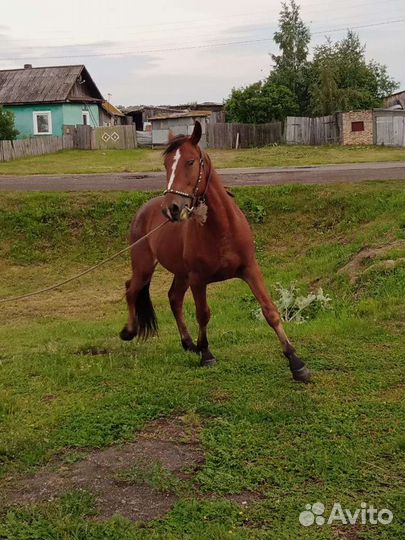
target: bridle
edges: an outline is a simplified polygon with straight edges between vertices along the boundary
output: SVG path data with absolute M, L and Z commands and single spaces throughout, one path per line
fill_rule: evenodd
M 191 201 L 191 207 L 185 206 L 190 215 L 196 207 L 200 204 L 206 202 L 206 195 L 208 190 L 209 184 L 211 180 L 213 171 L 212 166 L 206 182 L 206 186 L 203 193 L 199 195 L 198 193 L 200 186 L 203 174 L 205 167 L 206 160 L 204 159 L 204 155 L 199 148 L 200 155 L 199 162 L 199 172 L 195 186 L 193 190 L 192 194 L 187 193 L 179 190 L 171 189 L 167 189 L 164 191 L 164 195 L 170 193 L 175 194 L 188 199 Z

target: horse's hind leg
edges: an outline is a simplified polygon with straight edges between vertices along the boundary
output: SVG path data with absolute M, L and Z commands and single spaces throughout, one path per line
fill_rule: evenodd
M 141 329 L 139 325 L 138 315 L 145 315 L 137 312 L 137 306 L 147 311 L 146 315 L 149 319 L 153 319 L 152 323 L 155 324 L 153 308 L 150 302 L 149 291 L 149 285 L 155 268 L 155 264 L 151 253 L 147 249 L 135 250 L 132 253 L 132 275 L 131 279 L 126 281 L 126 297 L 128 309 L 128 322 L 120 332 L 121 339 L 128 341 L 132 340 L 136 335 L 143 337 L 147 337 L 149 330 Z
M 178 276 L 177 274 L 174 278 L 168 294 L 170 305 L 177 324 L 181 339 L 181 342 L 184 349 L 193 352 L 199 352 L 197 347 L 193 342 L 186 325 L 184 317 L 183 308 L 184 297 L 189 285 L 188 277 Z
M 265 283 L 262 274 L 258 265 L 256 263 L 246 269 L 242 277 L 247 282 L 256 298 L 260 304 L 265 318 L 268 323 L 275 331 L 282 345 L 283 352 L 289 362 L 289 366 L 293 376 L 294 380 L 302 382 L 309 382 L 311 376 L 303 361 L 299 358 L 293 346 L 289 340 L 284 330 L 278 310 L 267 291 Z

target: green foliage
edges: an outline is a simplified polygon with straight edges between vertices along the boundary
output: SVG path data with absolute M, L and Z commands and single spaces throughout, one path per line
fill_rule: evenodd
M 325 44 L 316 47 L 310 71 L 309 91 L 310 95 L 310 112 L 315 115 L 332 114 L 339 111 L 369 109 L 381 106 L 383 97 L 393 92 L 399 85 L 388 76 L 386 66 L 379 64 L 374 61 L 367 62 L 365 56 L 365 45 L 361 44 L 358 35 L 349 30 L 346 37 L 340 41 L 334 43 L 328 39 Z
M 322 288 L 303 296 L 295 283 L 286 288 L 279 283 L 275 286 L 279 296 L 275 301 L 282 317 L 285 322 L 290 322 L 294 321 L 301 324 L 307 320 L 315 318 L 319 311 L 330 308 L 331 296 L 325 295 Z
M 15 117 L 14 113 L 7 111 L 0 105 L 0 140 L 14 140 L 17 136 L 19 132 L 16 130 L 14 125 Z
M 274 62 L 274 67 L 265 82 L 257 82 L 245 88 L 233 89 L 226 103 L 226 109 L 229 121 L 240 122 L 267 122 L 272 118 L 281 119 L 289 115 L 323 115 L 332 114 L 338 111 L 363 110 L 381 106 L 383 97 L 391 93 L 398 88 L 398 83 L 388 75 L 387 67 L 373 60 L 367 61 L 365 57 L 365 45 L 361 44 L 357 34 L 349 29 L 346 38 L 334 43 L 328 38 L 325 43 L 316 47 L 312 61 L 308 60 L 308 49 L 310 41 L 310 32 L 300 15 L 300 6 L 293 0 L 282 2 L 278 29 L 274 35 L 274 42 L 278 45 L 280 53 L 271 55 Z M 276 89 L 283 89 L 284 101 L 275 112 L 273 102 L 276 98 L 275 89 L 270 96 L 263 95 L 266 87 Z M 286 90 L 290 91 L 287 98 Z
M 136 464 L 129 469 L 122 470 L 118 473 L 116 478 L 118 481 L 130 484 L 147 484 L 154 489 L 163 493 L 179 493 L 186 488 L 185 484 L 171 472 L 163 467 L 160 463 L 148 464 L 146 463 L 140 466 Z
M 255 123 L 259 124 L 283 119 L 287 116 L 297 114 L 299 109 L 298 104 L 293 94 L 287 87 L 276 84 L 274 84 L 269 80 L 265 82 L 258 82 L 244 88 L 238 89 L 234 88 L 225 105 L 225 109 L 228 120 L 233 122 L 250 123 Z
M 242 211 L 243 211 L 251 223 L 255 223 L 256 224 L 264 222 L 266 217 L 266 209 L 262 204 L 258 204 L 255 200 L 251 199 L 247 199 L 242 201 L 241 206 Z
M 280 53 L 270 55 L 275 64 L 268 79 L 274 84 L 280 84 L 291 90 L 299 105 L 299 113 L 303 111 L 307 102 L 308 54 L 308 49 L 310 41 L 310 32 L 309 28 L 303 21 L 300 15 L 300 6 L 293 0 L 286 2 L 282 2 L 282 7 L 279 20 L 279 28 L 274 35 L 274 41 L 279 47 Z

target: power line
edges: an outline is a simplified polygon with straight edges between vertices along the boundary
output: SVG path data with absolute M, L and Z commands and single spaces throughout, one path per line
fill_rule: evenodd
M 36 60 L 51 59 L 80 58 L 105 57 L 116 57 L 157 53 L 201 49 L 237 45 L 244 45 L 265 42 L 273 41 L 273 38 L 258 38 L 260 39 L 233 41 L 181 46 L 172 47 L 125 51 L 106 53 L 76 54 L 60 55 L 34 56 L 28 57 L 26 56 L 10 58 L 0 58 L 0 61 Z M 405 18 L 363 25 L 353 26 L 347 26 L 339 28 L 315 31 L 310 34 L 312 35 L 325 34 L 343 31 L 350 29 L 362 29 L 404 22 Z
M 192 29 L 199 28 L 205 28 L 205 25 L 200 25 L 201 21 L 208 21 L 212 22 L 207 26 L 212 26 L 224 21 L 228 21 L 233 18 L 237 18 L 249 16 L 262 15 L 272 15 L 271 10 L 253 12 L 252 11 L 219 17 L 217 15 L 214 19 L 211 17 L 202 17 L 198 19 L 193 19 L 160 23 L 154 23 L 150 25 L 144 25 L 139 26 L 133 25 L 124 25 L 105 27 L 102 30 L 104 34 L 109 30 L 116 30 L 130 28 L 132 32 L 137 35 L 148 34 L 152 30 L 158 27 L 173 27 L 172 30 L 180 30 L 183 28 L 188 28 Z M 338 11 L 340 13 L 347 8 L 357 8 L 363 6 L 380 6 L 380 0 L 367 0 L 369 1 L 354 4 L 350 2 L 349 5 L 344 6 L 340 5 Z M 319 2 L 314 2 L 301 6 L 301 10 L 305 12 L 307 8 L 315 7 L 316 12 L 318 7 L 324 13 L 324 5 L 323 0 Z M 60 38 L 66 32 L 59 30 L 52 30 L 50 33 L 45 30 L 41 30 L 41 36 L 48 36 L 56 35 Z M 385 0 L 385 4 L 392 2 L 402 2 L 402 0 Z M 26 38 L 13 38 L 13 41 L 26 41 Z M 313 13 L 311 8 L 305 16 L 310 17 Z M 41 37 L 30 39 L 30 42 L 36 39 L 41 41 Z M 328 9 L 328 15 L 336 11 Z M 195 23 L 199 25 L 197 27 L 189 27 Z M 255 24 L 255 21 L 247 23 L 250 24 Z M 69 34 L 67 39 L 71 39 L 71 35 Z M 179 24 L 183 26 L 178 27 Z

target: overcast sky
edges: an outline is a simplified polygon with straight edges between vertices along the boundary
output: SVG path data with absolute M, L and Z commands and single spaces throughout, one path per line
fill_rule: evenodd
M 278 51 L 271 39 L 277 26 L 280 7 L 280 0 L 202 0 L 167 0 L 69 0 L 14 0 L 1 10 L 0 29 L 0 69 L 17 68 L 28 62 L 36 66 L 75 64 L 85 64 L 105 98 L 111 93 L 111 101 L 117 105 L 146 104 L 174 104 L 198 101 L 223 101 L 234 86 L 246 85 L 263 78 L 270 72 L 272 65 L 269 53 Z M 405 87 L 405 43 L 404 34 L 405 2 L 401 0 L 297 0 L 302 8 L 302 17 L 310 27 L 312 35 L 311 47 L 324 41 L 326 34 L 335 40 L 343 38 L 348 27 L 356 30 L 367 47 L 367 57 L 388 65 L 389 73 Z

